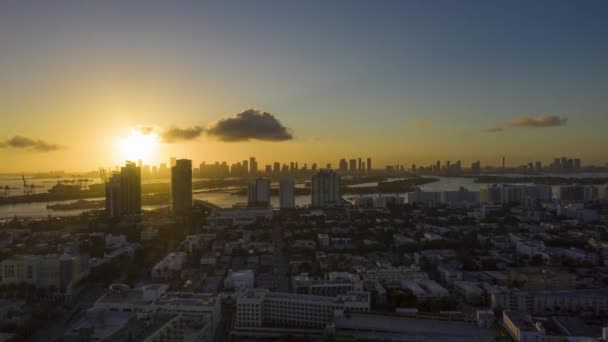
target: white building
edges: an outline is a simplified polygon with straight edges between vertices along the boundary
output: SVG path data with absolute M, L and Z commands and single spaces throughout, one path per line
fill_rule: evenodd
M 280 185 L 280 190 L 279 194 L 280 200 L 280 209 L 291 209 L 295 208 L 295 183 L 293 179 L 284 179 L 286 180 L 281 180 Z
M 453 286 L 454 284 L 454 292 L 461 296 L 467 303 L 474 304 L 478 304 L 481 300 L 483 296 L 483 290 L 479 287 L 473 283 L 468 281 L 454 281 Z
M 505 328 L 516 342 L 545 342 L 545 330 L 541 323 L 533 322 L 530 316 L 520 312 L 515 311 L 505 310 L 503 313 L 502 321 Z
M 272 326 L 286 326 L 316 328 L 324 328 L 332 319 L 335 310 L 341 310 L 355 312 L 366 312 L 370 310 L 370 294 L 366 292 L 352 292 L 334 297 L 272 292 L 266 289 L 248 290 L 237 299 L 237 309 L 235 327 L 240 328 Z
M 370 280 L 377 281 L 386 287 L 399 287 L 402 281 L 420 281 L 428 279 L 428 274 L 425 272 L 419 272 L 417 267 L 408 267 L 403 266 L 399 267 L 386 267 L 370 269 L 360 273 L 361 278 L 364 280 Z
M 239 291 L 254 288 L 255 279 L 255 275 L 253 270 L 246 270 L 238 271 L 234 272 L 230 270 L 224 281 L 225 288 L 230 289 L 234 289 L 235 291 Z
M 85 254 L 76 255 L 62 254 L 64 255 L 53 254 L 48 255 L 32 255 L 16 256 L 3 260 L 0 264 L 1 280 L 2 284 L 19 284 L 23 283 L 35 286 L 41 288 L 55 287 L 57 289 L 64 289 L 69 288 L 85 277 L 90 274 L 90 263 L 89 256 Z
M 354 291 L 363 291 L 363 285 L 358 275 L 345 272 L 329 272 L 327 279 L 314 279 L 308 276 L 308 274 L 302 274 L 292 277 L 292 291 L 296 293 L 335 297 L 335 296 Z
M 168 279 L 173 276 L 175 272 L 181 271 L 182 267 L 185 262 L 187 257 L 185 252 L 172 252 L 167 255 L 152 268 L 151 274 L 153 278 L 160 279 Z
M 561 312 L 568 312 L 591 311 L 598 315 L 601 312 L 608 312 L 608 289 L 586 289 L 566 290 L 544 291 L 515 291 L 504 288 L 495 288 L 491 293 L 491 305 L 494 308 L 499 306 L 507 310 L 521 311 L 535 315 L 540 315 L 553 314 Z
M 515 203 L 518 204 L 526 204 L 533 205 L 538 201 L 547 202 L 551 201 L 553 196 L 552 191 L 552 187 L 548 185 L 498 185 L 494 184 L 480 189 L 480 199 L 482 203 L 503 204 Z
M 267 220 L 272 219 L 273 213 L 272 208 L 268 207 L 240 207 L 238 208 L 226 208 L 214 209 L 207 219 L 210 225 L 210 228 L 222 228 L 227 225 L 230 226 L 240 226 L 253 224 L 258 220 Z
M 180 292 L 167 292 L 168 285 L 162 284 L 151 284 L 137 288 L 129 288 L 125 285 L 112 285 L 109 291 L 96 302 L 93 308 L 99 310 L 106 310 L 112 312 L 128 313 L 155 312 L 159 314 L 180 315 L 184 323 L 190 325 L 188 341 L 213 341 L 215 332 L 220 322 L 221 316 L 221 304 L 219 299 L 214 295 L 202 293 Z
M 407 281 L 405 280 L 401 282 L 401 288 L 405 289 L 409 289 L 418 299 L 427 299 L 425 298 L 437 299 L 449 296 L 449 292 L 435 281 L 426 279 L 426 280 L 415 281 L 411 280 Z

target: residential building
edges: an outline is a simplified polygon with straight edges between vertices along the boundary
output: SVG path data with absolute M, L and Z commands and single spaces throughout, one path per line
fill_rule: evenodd
M 340 176 L 331 170 L 322 170 L 312 177 L 312 182 L 311 203 L 313 208 L 325 208 L 338 206 L 341 202 L 341 187 Z
M 295 181 L 292 179 L 285 179 L 280 182 L 279 196 L 280 204 L 280 209 L 291 209 L 295 208 Z
M 171 169 L 171 210 L 176 215 L 187 215 L 193 204 L 192 183 L 192 161 L 187 159 L 179 159 Z

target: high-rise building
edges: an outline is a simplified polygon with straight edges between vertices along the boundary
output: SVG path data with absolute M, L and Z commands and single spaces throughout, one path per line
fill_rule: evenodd
M 370 156 L 369 158 L 368 156 L 366 165 L 367 169 L 368 174 L 369 173 L 371 172 L 371 168 L 372 162 Z
M 285 179 L 280 181 L 280 193 L 279 191 L 280 199 L 280 209 L 291 209 L 295 208 L 295 183 L 293 179 Z
M 174 157 L 170 157 L 170 167 L 171 167 L 175 166 L 176 160 L 176 158 Z
M 265 178 L 258 178 L 253 183 L 249 185 L 248 190 L 248 205 L 252 207 L 265 207 L 270 205 L 270 181 Z
M 320 208 L 331 207 L 340 205 L 341 199 L 340 176 L 331 170 L 322 170 L 312 177 L 312 185 L 311 202 L 313 207 Z
M 192 161 L 187 159 L 181 159 L 176 161 L 176 165 L 171 168 L 171 209 L 174 214 L 179 215 L 184 215 L 188 213 L 189 209 L 191 209 L 193 204 L 192 189 Z
M 255 157 L 250 157 L 249 162 L 249 173 L 254 176 L 257 175 L 258 171 L 258 165 Z
M 357 160 L 355 159 L 351 159 L 349 162 L 349 169 L 350 173 L 356 173 L 357 169 Z
M 275 162 L 273 165 L 273 171 L 275 174 L 279 174 L 281 170 L 281 164 L 279 162 Z
M 579 170 L 581 169 L 581 160 L 579 158 L 575 158 L 577 159 L 574 159 L 574 169 L 578 171 Z
M 141 215 L 141 169 L 132 162 L 127 162 L 125 166 L 121 168 L 120 173 L 114 173 L 106 184 L 106 216 L 114 218 L 126 215 Z
M 340 173 L 345 174 L 348 172 L 348 165 L 346 160 L 345 159 L 341 159 L 339 163 L 339 169 Z
M 358 171 L 360 174 L 363 170 L 362 165 L 362 159 L 360 158 L 358 158 Z
M 474 174 L 479 174 L 481 172 L 481 168 L 480 161 L 475 161 L 477 162 L 473 162 L 471 166 L 471 172 Z

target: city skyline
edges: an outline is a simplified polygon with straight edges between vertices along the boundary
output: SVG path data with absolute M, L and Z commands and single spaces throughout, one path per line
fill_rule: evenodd
M 608 122 L 603 86 L 607 73 L 608 48 L 603 43 L 608 27 L 602 17 L 607 4 L 591 1 L 582 6 L 572 3 L 537 2 L 502 5 L 478 2 L 403 3 L 389 1 L 380 6 L 354 1 L 345 12 L 341 6 L 319 2 L 299 3 L 275 3 L 263 10 L 254 5 L 196 4 L 36 3 L 27 1 L 2 5 L 0 13 L 0 43 L 4 50 L 0 67 L 0 114 L 4 118 L 0 133 L 0 173 L 60 170 L 83 171 L 143 158 L 146 163 L 158 163 L 173 155 L 194 160 L 239 160 L 239 156 L 256 155 L 261 163 L 291 158 L 333 165 L 348 151 L 373 156 L 376 166 L 399 163 L 426 165 L 444 159 L 480 160 L 482 165 L 499 164 L 504 154 L 510 163 L 521 164 L 563 155 L 576 155 L 589 164 L 606 165 L 603 152 L 608 147 L 603 132 Z

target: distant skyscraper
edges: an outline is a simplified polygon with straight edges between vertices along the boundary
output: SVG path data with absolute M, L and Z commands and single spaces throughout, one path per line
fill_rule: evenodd
M 291 209 L 295 208 L 295 183 L 293 179 L 285 179 L 280 182 L 280 209 Z
M 363 171 L 362 164 L 362 159 L 360 158 L 358 158 L 358 172 L 362 173 L 361 172 Z
M 174 167 L 176 162 L 176 158 L 174 157 L 170 157 L 170 167 Z
M 581 160 L 579 158 L 575 158 L 577 159 L 574 159 L 574 169 L 576 170 L 580 170 L 581 168 Z
M 185 159 L 176 160 L 176 164 L 171 168 L 171 208 L 173 213 L 177 215 L 184 215 L 188 213 L 189 209 L 191 209 L 193 204 L 192 189 L 192 164 L 191 160 Z
M 108 217 L 115 218 L 125 215 L 141 215 L 141 169 L 132 162 L 127 162 L 125 166 L 121 168 L 120 173 L 114 173 L 106 184 L 106 214 Z
M 250 167 L 249 173 L 254 176 L 257 175 L 258 171 L 258 165 L 255 157 L 250 157 L 249 164 L 249 169 Z
M 348 171 L 348 164 L 346 160 L 345 159 L 341 159 L 339 163 L 339 172 L 343 174 L 346 174 Z
M 249 185 L 248 190 L 248 205 L 253 207 L 266 206 L 270 206 L 270 180 L 263 178 L 258 178 L 253 183 Z
M 351 159 L 349 162 L 349 169 L 350 173 L 356 173 L 357 169 L 357 160 L 355 159 Z
M 371 169 L 372 161 L 370 157 L 369 158 L 368 156 L 366 165 L 367 167 L 367 172 L 370 173 L 371 171 Z
M 471 166 L 471 172 L 474 174 L 479 174 L 481 172 L 481 168 L 480 161 L 475 161 L 477 162 L 473 162 Z
M 312 177 L 312 182 L 311 202 L 313 207 L 318 208 L 332 207 L 341 203 L 341 199 L 340 176 L 331 170 L 322 170 Z

